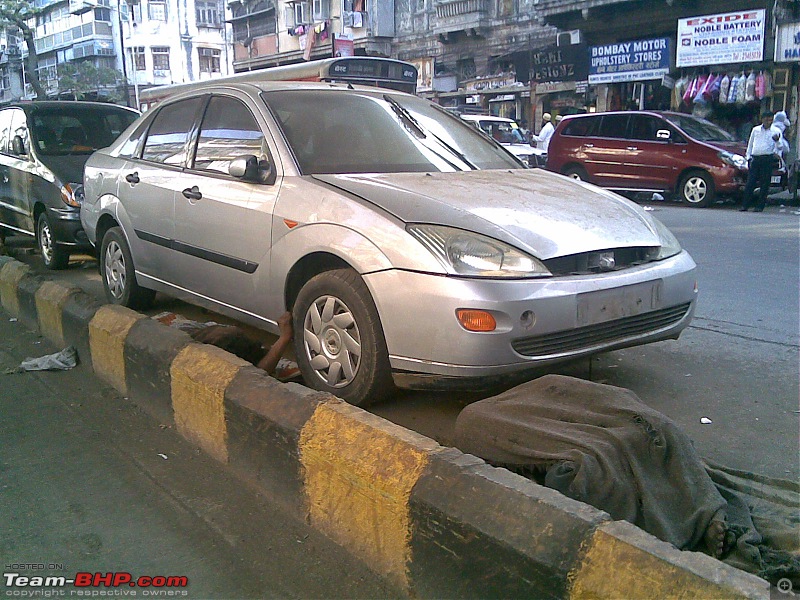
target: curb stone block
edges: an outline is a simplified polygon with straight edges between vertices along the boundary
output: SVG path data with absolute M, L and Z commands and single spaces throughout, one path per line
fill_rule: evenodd
M 246 479 L 253 481 L 302 519 L 306 516 L 306 499 L 303 486 L 303 475 L 299 449 L 300 432 L 322 402 L 331 401 L 333 397 L 296 384 L 283 384 L 253 366 L 240 369 L 225 391 L 225 418 L 228 430 L 229 465 Z
M 241 368 L 246 367 L 249 363 L 217 347 L 205 344 L 191 343 L 183 348 L 172 362 L 170 370 L 171 396 L 176 428 L 181 435 L 200 447 L 217 460 L 224 463 L 228 462 L 228 439 L 224 403 L 225 390 Z
M 392 583 L 405 589 L 409 588 L 407 565 L 410 559 L 411 518 L 409 500 L 412 489 L 429 462 L 429 455 L 440 447 L 436 442 L 337 399 L 333 402 L 321 404 L 303 428 L 300 437 L 300 455 L 304 470 L 304 485 L 311 523 L 364 561 Z
M 569 598 L 580 599 L 609 598 L 628 598 L 660 600 L 667 597 L 691 600 L 698 598 L 731 599 L 769 598 L 769 583 L 757 577 L 733 568 L 702 553 L 682 552 L 627 522 L 615 521 L 601 525 L 587 543 L 584 559 L 569 576 L 570 588 Z M 612 577 L 609 571 L 609 565 L 614 565 Z
M 191 337 L 184 332 L 164 325 L 152 319 L 142 319 L 133 324 L 125 339 L 124 347 L 126 387 L 130 398 L 164 424 L 174 424 L 174 418 L 171 399 L 171 382 L 170 369 L 174 359 L 185 346 L 192 342 Z
M 98 309 L 89 324 L 89 338 L 93 369 L 102 379 L 108 383 L 124 396 L 127 395 L 126 370 L 124 351 L 125 340 L 131 328 L 135 322 L 146 317 L 124 307 L 113 305 L 106 305 Z
M 62 309 L 62 329 L 66 345 L 72 345 L 77 349 L 79 358 L 82 364 L 89 366 L 93 365 L 92 361 L 90 341 L 90 329 L 89 325 L 96 313 L 104 305 L 83 291 L 79 291 L 67 297 Z
M 48 339 L 62 349 L 67 346 L 63 328 L 63 308 L 70 296 L 80 292 L 79 288 L 51 281 L 45 281 L 37 291 L 35 295 L 35 301 L 38 318 L 39 331 Z
M 30 268 L 26 265 L 12 259 L 6 262 L 0 269 L 0 301 L 3 307 L 12 317 L 19 318 L 20 310 L 18 295 L 19 280 L 30 272 Z
M 580 561 L 580 547 L 599 524 L 610 519 L 607 513 L 573 500 L 504 469 L 491 467 L 482 460 L 454 449 L 447 449 L 433 456 L 430 464 L 414 488 L 411 498 L 411 511 L 413 524 L 411 578 L 414 593 L 422 597 L 456 596 L 466 598 L 566 598 L 566 577 L 572 567 Z
M 36 301 L 36 295 L 39 289 L 45 282 L 44 276 L 36 275 L 30 273 L 21 277 L 18 282 L 17 293 L 19 308 L 19 320 L 27 326 L 35 330 L 39 331 L 39 322 Z

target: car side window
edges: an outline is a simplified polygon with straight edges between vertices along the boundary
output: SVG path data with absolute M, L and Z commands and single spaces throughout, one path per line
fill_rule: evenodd
M 659 139 L 656 134 L 659 129 L 667 129 L 666 124 L 661 120 L 648 115 L 635 115 L 631 117 L 631 124 L 630 128 L 631 132 L 631 139 L 646 141 L 667 141 Z
M 197 110 L 205 97 L 197 97 L 173 103 L 163 107 L 155 117 L 146 139 L 142 154 L 142 159 L 174 166 L 182 166 L 186 158 L 186 143 L 195 118 Z
M 10 110 L 12 116 L 8 144 L 8 151 L 13 154 L 13 147 L 12 145 L 14 137 L 19 136 L 22 140 L 26 153 L 28 153 L 30 148 L 29 133 L 27 118 L 24 111 L 20 109 Z
M 11 129 L 11 120 L 13 109 L 6 109 L 1 111 L 0 112 L 0 152 L 5 153 L 10 153 L 10 140 L 12 136 L 10 135 Z
M 621 138 L 623 139 L 627 137 L 627 123 L 629 118 L 627 114 L 612 114 L 602 116 L 602 123 L 600 131 L 598 135 L 602 137 L 611 138 Z
M 228 174 L 229 165 L 234 159 L 252 155 L 262 160 L 267 158 L 266 144 L 264 134 L 247 106 L 237 99 L 223 96 L 215 96 L 210 100 L 201 125 L 194 162 L 194 169 L 212 171 Z
M 562 135 L 566 136 L 583 137 L 596 136 L 599 124 L 601 119 L 598 117 L 581 117 L 575 119 L 564 128 Z

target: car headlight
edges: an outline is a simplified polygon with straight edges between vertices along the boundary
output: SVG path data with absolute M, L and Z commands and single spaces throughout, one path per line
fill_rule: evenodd
M 62 186 L 60 190 L 61 194 L 61 198 L 64 203 L 70 206 L 77 208 L 81 206 L 84 198 L 84 194 L 83 185 L 79 183 L 69 183 Z
M 655 218 L 651 217 L 654 227 L 660 243 L 659 247 L 650 248 L 647 258 L 650 260 L 662 260 L 677 255 L 682 249 L 678 241 L 665 225 Z
M 729 152 L 725 151 L 718 152 L 718 157 L 725 163 L 740 169 L 747 169 L 747 162 L 743 156 Z
M 425 246 L 450 273 L 465 276 L 499 278 L 522 278 L 551 276 L 549 270 L 538 260 L 504 243 L 486 236 L 452 227 L 418 224 L 411 224 L 406 227 L 407 231 Z

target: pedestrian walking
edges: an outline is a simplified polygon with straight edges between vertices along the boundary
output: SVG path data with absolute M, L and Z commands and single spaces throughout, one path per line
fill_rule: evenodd
M 537 143 L 537 148 L 541 149 L 547 152 L 549 145 L 549 143 L 554 131 L 554 127 L 552 123 L 552 118 L 550 113 L 544 113 L 542 116 L 543 125 L 538 135 L 532 135 L 531 139 Z
M 774 114 L 770 111 L 764 111 L 761 116 L 761 125 L 754 126 L 749 137 L 746 156 L 749 166 L 749 172 L 743 195 L 743 203 L 740 212 L 746 212 L 752 204 L 754 212 L 762 212 L 765 206 L 772 172 L 778 160 L 780 133 L 772 128 Z M 754 192 L 758 188 L 758 201 L 753 205 Z

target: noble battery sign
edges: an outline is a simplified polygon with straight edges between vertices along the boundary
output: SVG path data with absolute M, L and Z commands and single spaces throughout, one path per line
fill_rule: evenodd
M 765 35 L 765 9 L 752 10 L 679 19 L 677 32 L 676 67 L 703 66 L 721 64 L 762 61 Z
M 588 80 L 590 84 L 613 83 L 631 81 L 642 81 L 658 79 L 670 72 L 670 38 L 656 38 L 596 46 L 591 47 L 589 53 L 589 73 Z

